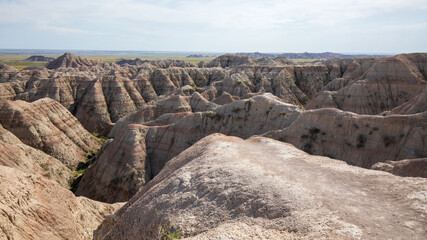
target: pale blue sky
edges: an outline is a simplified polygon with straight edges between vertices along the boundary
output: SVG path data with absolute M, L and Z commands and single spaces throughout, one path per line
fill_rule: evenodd
M 363 53 L 427 52 L 427 0 L 280 0 L 266 0 L 262 1 L 248 0 L 208 0 L 202 1 L 186 0 L 65 0 L 0 0 L 0 48 L 53 49 L 122 50 L 185 51 L 238 52 L 244 51 L 277 52 L 321 52 L 325 51 Z

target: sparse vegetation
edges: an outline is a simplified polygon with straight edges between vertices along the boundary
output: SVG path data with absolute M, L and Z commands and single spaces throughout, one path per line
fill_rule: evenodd
M 306 153 L 312 154 L 312 144 L 310 143 L 306 143 L 303 147 L 303 151 L 308 152 Z
M 251 107 L 251 106 L 255 101 L 253 99 L 249 99 L 245 101 L 245 106 L 247 106 L 247 110 L 248 112 Z
M 167 224 L 168 223 L 161 224 L 159 227 L 159 238 L 162 240 L 168 240 L 181 239 L 183 235 L 181 231 L 181 230 L 178 229 L 172 221 L 171 223 Z M 154 209 L 156 216 L 160 216 L 158 211 L 155 207 Z
M 314 128 L 309 129 L 310 134 L 316 134 L 320 132 L 320 129 L 314 127 Z
M 181 231 L 175 227 L 174 223 L 173 222 L 169 224 L 166 224 L 166 223 L 160 226 L 159 227 L 160 235 L 160 239 L 164 240 L 168 240 L 181 239 L 183 235 Z
M 95 112 L 97 108 L 97 106 L 96 105 L 92 105 L 90 109 L 91 112 Z
M 103 136 L 98 133 L 94 132 L 95 133 L 91 133 L 92 137 L 97 139 L 100 143 L 101 144 L 103 144 L 108 138 L 105 136 Z M 98 151 L 93 151 L 94 154 L 98 153 L 96 152 Z
M 210 111 L 206 111 L 205 113 L 209 118 L 214 119 L 217 121 L 219 121 L 223 119 L 225 117 L 219 113 L 217 113 Z
M 68 180 L 69 186 L 69 190 L 73 192 L 77 190 L 78 185 L 85 172 L 94 161 L 99 150 L 93 150 L 92 152 L 88 152 L 86 155 L 86 160 L 83 162 L 79 162 L 75 170 L 74 171 L 74 176 L 72 177 Z M 102 136 L 98 133 L 92 133 L 92 138 L 96 138 L 102 145 L 108 137 Z
M 301 135 L 302 140 L 303 139 L 306 139 L 310 137 L 308 136 L 310 135 L 305 134 Z
M 363 148 L 367 140 L 366 136 L 362 134 L 360 134 L 357 139 L 357 148 Z
M 384 135 L 383 140 L 385 147 L 387 147 L 391 145 L 396 143 L 396 138 L 393 136 L 385 136 Z
M 313 127 L 308 130 L 309 132 L 309 134 L 305 134 L 301 135 L 301 140 L 307 141 L 308 140 L 303 147 L 303 151 L 308 152 L 306 153 L 312 154 L 313 152 L 312 150 L 313 144 L 317 139 L 317 134 L 321 132 L 321 130 L 315 127 Z M 322 142 L 325 142 L 323 139 Z

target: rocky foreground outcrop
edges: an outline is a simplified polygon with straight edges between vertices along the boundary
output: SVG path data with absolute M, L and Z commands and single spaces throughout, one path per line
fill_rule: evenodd
M 79 122 L 67 109 L 57 102 L 48 98 L 44 98 L 31 103 L 20 101 L 11 101 L 3 103 L 0 107 L 0 124 L 6 129 L 12 133 L 24 143 L 30 146 L 40 150 L 56 158 L 70 168 L 76 167 L 78 163 L 86 160 L 86 155 L 96 151 L 100 148 L 100 144 L 97 139 L 87 132 Z
M 180 233 L 190 239 L 322 239 L 423 239 L 427 233 L 426 191 L 427 183 L 424 179 L 397 177 L 388 173 L 350 166 L 343 162 L 325 157 L 318 157 L 309 155 L 288 144 L 261 137 L 254 137 L 247 140 L 217 134 L 213 134 L 200 141 L 170 161 L 160 173 L 144 187 L 123 207 L 114 216 L 110 216 L 95 232 L 95 239 L 155 239 L 161 237 L 162 232 Z
M 117 210 L 123 204 L 117 204 L 111 205 L 94 201 L 83 197 L 75 197 L 72 192 L 62 187 L 57 183 L 38 175 L 27 174 L 15 169 L 3 166 L 0 166 L 0 239 L 88 239 L 92 239 L 93 230 L 97 228 L 101 221 L 109 214 Z

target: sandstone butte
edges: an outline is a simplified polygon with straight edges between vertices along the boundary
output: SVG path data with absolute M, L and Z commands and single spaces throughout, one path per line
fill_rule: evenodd
M 283 57 L 261 58 L 228 54 L 198 65 L 178 60 L 123 60 L 109 64 L 67 53 L 51 61 L 44 67 L 30 67 L 19 71 L 0 62 L 0 239 L 159 239 L 169 230 L 190 239 L 424 239 L 427 234 L 427 160 L 427 53 L 404 54 L 381 58 L 332 59 L 307 63 L 296 63 Z

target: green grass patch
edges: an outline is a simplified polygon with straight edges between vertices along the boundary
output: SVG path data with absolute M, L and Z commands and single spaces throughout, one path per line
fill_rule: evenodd
M 17 69 L 17 70 L 21 70 L 27 67 L 34 66 L 43 66 L 47 63 L 41 62 L 2 62 L 8 65 Z

